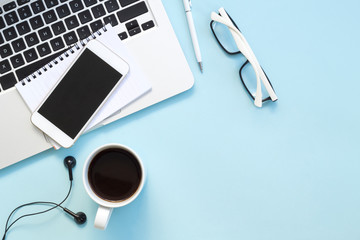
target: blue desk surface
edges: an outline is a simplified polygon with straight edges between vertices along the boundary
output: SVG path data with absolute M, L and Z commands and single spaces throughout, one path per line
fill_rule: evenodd
M 9 233 L 7 239 L 154 239 L 158 240 L 209 239 L 285 240 L 290 239 L 360 239 L 360 159 L 359 136 L 360 111 L 358 105 L 360 85 L 359 71 L 360 41 L 360 2 L 355 0 L 341 1 L 267 1 L 263 0 L 249 1 L 223 0 L 193 1 L 193 14 L 199 37 L 205 69 L 202 75 L 196 63 L 181 0 L 164 0 L 165 7 L 196 80 L 194 87 L 189 91 L 83 136 L 73 148 L 56 151 L 50 150 L 0 171 L 1 206 L 0 211 L 0 226 L 2 230 L 10 210 L 21 204 L 36 200 L 61 201 L 68 189 L 68 176 L 63 164 L 63 157 L 74 154 L 78 161 L 74 174 L 74 189 L 65 206 L 76 212 L 83 211 L 88 215 L 87 225 L 80 227 L 59 210 L 19 221 Z M 141 156 L 147 171 L 147 180 L 143 193 L 132 204 L 114 211 L 107 230 L 103 231 L 92 228 L 97 206 L 87 195 L 82 184 L 82 168 L 84 160 L 93 149 L 110 142 L 116 142 L 130 146 Z M 238 70 L 244 59 L 240 56 L 231 57 L 224 54 L 215 41 L 209 27 L 210 13 L 222 6 L 229 12 L 244 34 L 271 80 L 279 97 L 279 102 L 267 104 L 261 109 L 256 108 L 245 93 L 238 76 Z M 44 208 L 34 207 L 17 213 L 21 214 Z

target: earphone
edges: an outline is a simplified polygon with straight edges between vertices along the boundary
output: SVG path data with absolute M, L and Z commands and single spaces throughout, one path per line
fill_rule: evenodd
M 76 159 L 72 156 L 67 156 L 64 160 L 64 164 L 66 168 L 67 168 L 69 173 L 70 187 L 68 192 L 64 200 L 59 203 L 49 202 L 40 201 L 38 202 L 33 202 L 21 205 L 14 209 L 10 214 L 7 220 L 5 227 L 5 231 L 2 240 L 5 240 L 6 236 L 7 233 L 12 226 L 18 221 L 22 218 L 41 214 L 48 212 L 58 207 L 63 209 L 63 211 L 73 217 L 75 222 L 78 224 L 83 224 L 86 222 L 87 218 L 85 213 L 81 212 L 79 212 L 75 213 L 68 209 L 61 206 L 67 199 L 71 193 L 72 187 L 73 176 L 72 169 L 75 167 L 76 163 Z M 29 214 L 26 214 L 19 217 L 15 220 L 8 226 L 11 216 L 18 210 L 23 207 L 31 205 L 35 205 L 36 204 L 42 204 L 54 205 L 54 206 L 46 210 Z
M 72 168 L 74 168 L 76 164 L 76 159 L 72 156 L 67 156 L 64 160 L 64 165 L 68 168 L 69 174 L 69 179 L 71 183 L 73 179 Z M 68 209 L 67 208 L 63 208 L 64 211 L 73 217 L 74 217 L 75 222 L 78 224 L 84 224 L 86 221 L 86 214 L 82 212 L 74 213 Z

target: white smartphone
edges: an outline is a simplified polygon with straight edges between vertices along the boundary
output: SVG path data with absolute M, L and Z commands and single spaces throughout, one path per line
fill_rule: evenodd
M 128 64 L 117 55 L 101 43 L 96 40 L 91 40 L 81 51 L 81 52 L 73 62 L 44 100 L 31 116 L 32 123 L 60 145 L 66 148 L 71 147 L 96 114 L 125 76 L 129 70 Z

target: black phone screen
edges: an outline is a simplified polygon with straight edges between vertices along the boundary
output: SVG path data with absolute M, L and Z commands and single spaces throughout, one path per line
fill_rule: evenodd
M 113 68 L 89 49 L 85 49 L 43 104 L 38 111 L 40 114 L 73 139 L 74 139 L 111 91 L 123 75 Z

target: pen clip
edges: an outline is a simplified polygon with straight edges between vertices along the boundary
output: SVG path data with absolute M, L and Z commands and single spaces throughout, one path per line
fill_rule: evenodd
M 191 0 L 188 0 L 190 9 L 192 8 L 192 4 Z

